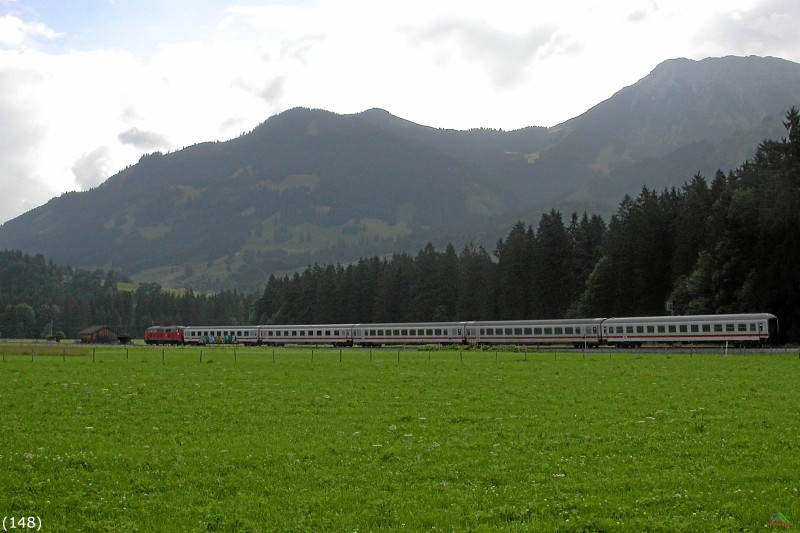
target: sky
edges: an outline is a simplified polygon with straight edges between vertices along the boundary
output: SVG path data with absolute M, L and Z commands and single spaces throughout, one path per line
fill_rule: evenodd
M 543 1 L 351 0 L 304 0 L 293 2 L 198 0 L 0 0 L 0 224 L 68 191 L 91 189 L 149 152 L 171 152 L 200 142 L 233 139 L 280 112 L 299 106 L 349 114 L 377 107 L 422 125 L 449 129 L 491 128 L 512 130 L 530 126 L 554 126 L 582 113 L 644 77 L 662 61 L 680 57 L 695 59 L 733 55 L 775 56 L 800 63 L 800 8 L 795 0 L 563 0 Z

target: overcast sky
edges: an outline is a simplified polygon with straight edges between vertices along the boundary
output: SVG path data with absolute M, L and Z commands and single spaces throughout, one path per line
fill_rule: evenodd
M 578 115 L 644 77 L 662 61 L 680 56 L 694 59 L 730 55 L 770 55 L 800 62 L 797 0 L 637 0 L 623 1 L 559 0 L 555 1 L 313 0 L 294 2 L 238 2 L 217 0 L 0 0 L 0 223 L 14 217 L 66 191 L 92 188 L 148 152 L 176 150 L 198 142 L 231 139 L 281 111 L 299 106 L 352 114 L 375 106 L 422 125 L 458 129 L 489 127 L 509 130 L 529 126 L 552 126 Z

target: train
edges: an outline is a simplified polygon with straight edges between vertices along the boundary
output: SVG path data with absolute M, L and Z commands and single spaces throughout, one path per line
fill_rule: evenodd
M 587 347 L 611 346 L 633 348 L 648 344 L 676 344 L 727 343 L 737 346 L 758 346 L 776 343 L 778 338 L 778 318 L 771 313 L 748 313 L 744 314 L 728 314 L 544 320 L 471 321 L 453 322 L 283 325 L 201 326 L 152 326 L 145 331 L 144 339 L 147 344 L 209 345 L 218 344 L 267 345 L 271 346 L 294 345 L 332 345 L 336 347 L 377 347 L 389 345 L 468 344 L 485 345 L 543 345 L 554 344 Z

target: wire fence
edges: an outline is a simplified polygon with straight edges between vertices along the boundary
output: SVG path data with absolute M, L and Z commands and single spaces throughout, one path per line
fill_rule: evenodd
M 720 357 L 747 356 L 796 355 L 800 361 L 800 347 L 786 347 L 747 348 L 727 346 L 648 346 L 624 349 L 605 346 L 590 348 L 577 348 L 566 346 L 409 346 L 359 347 L 338 348 L 327 346 L 302 346 L 290 345 L 278 347 L 263 346 L 251 347 L 238 345 L 200 346 L 91 345 L 70 343 L 6 342 L 0 343 L 0 362 L 45 360 L 62 362 L 79 361 L 98 363 L 130 362 L 170 364 L 203 363 L 275 362 L 284 361 L 332 362 L 359 361 L 367 362 L 436 361 L 464 362 L 483 361 L 594 360 L 635 359 L 645 357 L 679 357 L 712 356 Z

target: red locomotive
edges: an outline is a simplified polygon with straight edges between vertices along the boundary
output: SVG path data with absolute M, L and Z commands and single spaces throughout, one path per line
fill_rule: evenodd
M 185 326 L 153 326 L 146 329 L 144 336 L 145 343 L 149 345 L 157 344 L 166 345 L 171 345 L 175 344 L 180 345 L 184 344 L 184 334 Z

